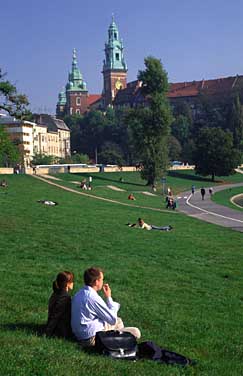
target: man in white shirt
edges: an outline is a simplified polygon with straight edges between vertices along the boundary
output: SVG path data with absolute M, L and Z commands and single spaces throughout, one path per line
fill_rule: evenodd
M 120 305 L 119 303 L 113 301 L 111 294 L 111 290 L 108 284 L 103 284 L 104 277 L 103 272 L 100 268 L 89 268 L 84 273 L 84 280 L 85 286 L 76 293 L 72 300 L 71 324 L 73 333 L 79 342 L 83 347 L 95 345 L 95 336 L 96 332 L 101 331 L 113 330 L 128 331 L 135 335 L 135 337 L 140 338 L 141 334 L 138 328 L 129 327 L 125 329 L 122 320 L 117 315 Z M 101 298 L 98 293 L 102 288 L 105 296 L 106 302 Z

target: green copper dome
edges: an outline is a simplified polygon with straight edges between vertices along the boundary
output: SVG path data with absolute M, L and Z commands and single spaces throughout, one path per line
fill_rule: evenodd
M 105 58 L 103 66 L 103 70 L 120 70 L 127 71 L 127 65 L 124 58 L 123 49 L 123 45 L 122 41 L 119 36 L 119 31 L 113 17 L 112 16 L 112 21 L 109 27 L 108 32 L 108 41 L 105 45 Z
M 63 90 L 59 93 L 58 98 L 58 103 L 56 104 L 61 105 L 66 105 L 66 94 L 64 90 Z
M 71 91 L 87 91 L 86 83 L 83 80 L 82 74 L 81 73 L 78 67 L 77 62 L 76 49 L 73 49 L 72 69 L 68 76 L 68 82 L 66 86 L 66 90 Z

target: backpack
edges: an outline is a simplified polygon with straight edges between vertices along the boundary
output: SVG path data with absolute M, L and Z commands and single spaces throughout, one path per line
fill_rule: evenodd
M 140 343 L 138 346 L 138 357 L 144 359 L 149 359 L 163 363 L 170 364 L 175 364 L 184 366 L 193 364 L 192 363 L 192 361 L 184 356 L 174 352 L 161 348 L 152 341 L 147 341 Z
M 134 335 L 128 332 L 122 332 L 114 330 L 109 331 L 100 331 L 96 333 L 95 340 L 95 349 L 101 354 L 109 356 L 115 359 L 119 359 L 134 360 L 137 358 L 137 343 L 136 339 Z

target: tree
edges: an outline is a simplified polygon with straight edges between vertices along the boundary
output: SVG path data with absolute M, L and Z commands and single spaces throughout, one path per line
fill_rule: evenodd
M 1 125 L 0 130 L 0 166 L 7 167 L 12 166 L 18 162 L 20 157 L 18 149 L 10 139 L 8 134 Z
M 6 74 L 2 74 L 1 68 L 0 71 L 0 110 L 3 110 L 9 113 L 9 115 L 15 116 L 17 117 L 22 118 L 30 113 L 27 109 L 28 103 L 29 105 L 28 100 L 26 96 L 22 94 L 18 94 L 17 91 L 16 87 L 9 82 L 9 81 L 5 79 Z
M 179 143 L 178 139 L 171 135 L 169 138 L 168 144 L 168 148 L 169 158 L 171 161 L 176 160 L 182 159 L 181 158 L 181 154 L 182 148 L 180 142 Z
M 234 96 L 232 103 L 229 116 L 229 128 L 233 135 L 233 139 L 234 147 L 242 152 L 243 148 L 243 109 L 240 100 L 239 96 L 238 94 L 235 98 Z
M 124 161 L 121 148 L 116 144 L 112 142 L 107 142 L 102 146 L 101 151 L 99 154 L 99 161 L 100 163 L 109 164 L 116 164 L 120 166 L 123 165 Z
M 229 131 L 225 132 L 220 128 L 209 128 L 205 127 L 200 130 L 198 135 L 195 141 L 195 150 L 194 157 L 195 169 L 196 173 L 204 176 L 211 175 L 212 177 L 212 181 L 214 181 L 215 176 L 221 176 L 228 175 L 232 174 L 239 163 L 240 159 L 240 155 L 238 151 L 233 147 L 233 139 L 232 135 Z
M 41 154 L 36 154 L 33 156 L 32 163 L 34 165 L 50 165 L 55 163 L 56 162 L 55 157 L 49 155 L 43 154 L 39 153 Z
M 138 72 L 138 78 L 142 83 L 142 94 L 146 97 L 147 105 L 145 108 L 137 108 L 131 111 L 128 117 L 129 123 L 133 132 L 133 141 L 137 152 L 140 156 L 140 161 L 143 166 L 141 173 L 142 177 L 147 180 L 147 185 L 153 185 L 156 179 L 164 173 L 168 165 L 168 143 L 169 129 L 172 119 L 170 107 L 166 96 L 168 89 L 168 81 L 167 74 L 162 65 L 161 61 L 153 57 L 149 56 L 144 60 L 146 69 Z

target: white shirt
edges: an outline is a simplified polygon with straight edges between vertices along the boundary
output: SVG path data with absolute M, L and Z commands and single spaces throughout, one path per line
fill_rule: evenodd
M 105 323 L 112 325 L 116 324 L 117 317 L 117 313 L 120 307 L 119 303 L 114 302 L 112 298 L 107 298 L 106 303 L 91 286 L 85 286 L 78 291 L 75 295 L 72 300 L 71 323 L 72 330 L 77 339 L 80 340 L 87 339 L 91 337 L 95 336 L 97 331 L 103 331 Z

